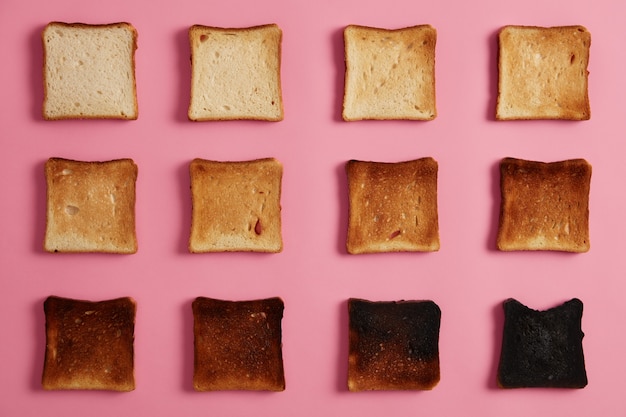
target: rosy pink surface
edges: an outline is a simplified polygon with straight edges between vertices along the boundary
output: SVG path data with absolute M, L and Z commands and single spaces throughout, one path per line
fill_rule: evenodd
M 5 416 L 200 416 L 437 415 L 524 416 L 534 413 L 557 416 L 626 416 L 624 393 L 626 333 L 623 329 L 626 257 L 626 193 L 624 186 L 626 64 L 624 3 L 611 0 L 511 1 L 318 0 L 146 1 L 4 0 L 0 6 L 1 85 L 0 116 L 0 188 L 2 197 L 0 223 L 0 331 L 0 415 Z M 50 20 L 91 23 L 132 22 L 140 34 L 136 57 L 140 116 L 137 121 L 43 121 L 40 115 L 42 97 L 40 32 Z M 286 118 L 280 123 L 247 122 L 193 123 L 186 120 L 190 67 L 186 31 L 191 24 L 242 27 L 275 22 L 283 29 L 283 90 Z M 591 120 L 583 122 L 496 122 L 493 118 L 497 78 L 495 33 L 506 24 L 587 26 L 592 35 L 590 71 Z M 436 57 L 438 118 L 430 122 L 343 122 L 340 117 L 343 85 L 343 27 L 349 23 L 395 28 L 428 22 L 438 30 Z M 284 164 L 283 201 L 284 252 L 277 254 L 189 254 L 186 249 L 190 219 L 188 164 L 191 159 L 243 160 L 274 155 Z M 53 156 L 95 161 L 129 156 L 139 165 L 136 218 L 140 251 L 134 255 L 55 255 L 42 252 L 45 217 L 44 160 Z M 344 245 L 347 214 L 346 182 L 343 167 L 348 159 L 396 161 L 432 155 L 439 163 L 440 252 L 425 254 L 346 255 Z M 43 392 L 40 383 L 45 341 L 42 302 L 50 294 L 96 300 L 130 295 L 138 301 L 135 348 L 137 389 L 132 393 L 84 392 Z M 591 249 L 587 254 L 537 253 L 499 253 L 494 247 L 499 205 L 497 163 L 504 156 L 549 161 L 582 157 L 593 165 L 590 211 Z M 199 295 L 228 299 L 247 299 L 277 296 L 284 298 L 283 342 L 287 389 L 282 393 L 193 392 L 191 381 L 193 363 L 191 301 Z M 373 300 L 432 299 L 441 307 L 441 383 L 431 392 L 349 393 L 346 388 L 347 352 L 346 299 L 357 296 Z M 548 308 L 574 296 L 584 301 L 583 330 L 589 385 L 583 390 L 500 390 L 494 385 L 502 325 L 501 302 L 511 296 L 535 308 Z

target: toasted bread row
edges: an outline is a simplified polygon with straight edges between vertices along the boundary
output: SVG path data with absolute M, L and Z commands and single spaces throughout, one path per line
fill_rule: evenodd
M 44 62 L 44 92 L 43 117 L 48 120 L 84 118 L 138 119 L 138 110 L 135 71 L 135 51 L 137 47 L 137 31 L 129 22 L 101 25 L 52 22 L 43 30 Z M 189 29 L 191 56 L 191 88 L 188 118 L 193 121 L 253 119 L 280 122 L 284 117 L 281 83 L 281 54 L 282 30 L 275 24 L 244 28 L 223 28 L 195 25 Z M 348 25 L 344 31 L 345 55 L 345 81 L 342 117 L 347 121 L 370 119 L 387 120 L 431 120 L 436 117 L 435 68 L 436 29 L 429 25 L 420 25 L 394 30 L 354 25 Z M 587 120 L 591 117 L 588 90 L 588 73 L 590 34 L 583 26 L 540 27 L 520 26 L 505 26 L 499 34 L 499 82 L 495 116 L 496 120 L 541 119 Z
M 193 386 L 196 391 L 246 390 L 251 391 L 284 391 L 286 386 L 282 350 L 282 323 L 284 304 L 280 297 L 242 301 L 231 301 L 198 296 L 192 303 L 194 347 Z M 42 379 L 42 387 L 47 390 L 97 390 L 130 391 L 135 389 L 134 360 L 135 300 L 129 297 L 99 301 L 89 301 L 50 296 L 44 302 L 46 325 L 46 345 Z M 348 364 L 347 387 L 351 391 L 388 390 L 432 390 L 440 380 L 439 340 L 441 309 L 431 300 L 374 301 L 352 298 L 348 300 Z M 512 298 L 504 301 L 504 326 L 497 381 L 500 388 L 548 387 L 557 388 L 582 388 L 588 385 L 582 343 L 584 335 L 581 329 L 583 305 L 578 298 L 544 311 L 532 310 Z

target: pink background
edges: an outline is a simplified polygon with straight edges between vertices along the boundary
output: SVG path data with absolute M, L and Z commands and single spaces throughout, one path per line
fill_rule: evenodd
M 0 70 L 0 193 L 0 335 L 0 416 L 131 416 L 234 416 L 441 415 L 524 416 L 534 411 L 553 416 L 626 416 L 624 309 L 626 250 L 624 131 L 626 6 L 615 0 L 513 1 L 317 0 L 313 1 L 189 0 L 164 1 L 4 0 L 0 6 L 0 44 L 3 60 Z M 139 111 L 138 121 L 43 121 L 40 115 L 42 97 L 40 32 L 51 20 L 92 23 L 131 22 L 139 31 L 139 48 L 136 52 Z M 190 67 L 187 28 L 193 24 L 240 27 L 276 22 L 283 30 L 282 82 L 286 118 L 280 123 L 248 122 L 192 123 L 186 119 Z M 507 23 L 544 26 L 582 24 L 592 32 L 590 72 L 591 120 L 583 122 L 496 122 L 493 117 L 497 79 L 496 32 Z M 393 28 L 429 23 L 437 29 L 436 69 L 438 118 L 429 122 L 343 122 L 340 117 L 343 88 L 343 29 L 348 23 Z M 139 251 L 136 255 L 55 255 L 42 252 L 45 217 L 44 161 L 53 156 L 87 160 L 132 157 L 139 166 L 136 214 Z M 285 165 L 282 197 L 284 250 L 281 254 L 189 254 L 186 249 L 190 219 L 188 164 L 191 159 L 242 160 L 273 156 Z M 440 252 L 424 254 L 347 255 L 344 246 L 348 207 L 344 163 L 349 159 L 397 161 L 432 155 L 439 163 Z M 499 200 L 497 162 L 505 156 L 547 161 L 583 157 L 593 165 L 590 202 L 591 250 L 587 254 L 539 253 L 498 253 L 494 248 Z M 42 301 L 50 295 L 96 300 L 132 295 L 138 302 L 135 350 L 137 389 L 130 393 L 90 392 L 44 392 L 40 386 L 45 340 Z M 191 301 L 198 295 L 237 300 L 280 296 L 284 299 L 283 344 L 287 389 L 282 393 L 193 392 L 191 381 L 193 363 Z M 441 381 L 432 392 L 346 392 L 347 344 L 346 301 L 351 296 L 373 300 L 432 299 L 443 309 L 440 341 Z M 584 302 L 583 331 L 589 385 L 584 390 L 500 390 L 494 385 L 502 325 L 501 302 L 511 296 L 534 308 L 545 309 L 577 296 Z

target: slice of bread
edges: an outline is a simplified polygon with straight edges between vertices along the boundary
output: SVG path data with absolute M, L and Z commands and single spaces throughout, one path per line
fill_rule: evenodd
M 544 27 L 516 26 L 506 26 L 499 32 L 499 77 L 496 119 L 501 120 L 546 119 L 585 120 L 590 118 L 590 105 L 588 95 L 588 67 L 591 36 L 588 30 L 582 26 Z
M 42 382 L 44 390 L 94 390 L 131 391 L 135 389 L 134 366 L 134 330 L 136 310 L 136 303 L 132 298 L 128 297 L 102 301 L 87 301 L 51 296 L 44 301 L 44 308 L 46 324 L 46 346 Z
M 440 246 L 439 237 L 437 200 L 437 183 L 438 163 L 432 158 L 428 157 L 415 160 L 395 163 L 350 160 L 346 165 L 349 197 L 349 218 L 346 248 L 349 254 L 385 252 L 422 251 L 438 251 Z
M 348 301 L 349 331 L 348 387 L 350 391 L 383 390 L 432 390 L 440 380 L 439 338 L 441 310 L 433 301 L 371 301 L 353 298 Z
M 282 352 L 282 332 L 281 325 L 284 307 L 283 301 L 277 297 L 265 299 L 244 301 L 228 301 L 202 297 L 198 297 L 191 303 L 194 320 L 194 363 L 193 386 L 198 391 L 248 390 L 255 391 L 285 391 L 285 382 Z
M 583 388 L 588 384 L 582 342 L 584 334 L 581 328 L 583 302 L 575 298 L 545 311 L 532 310 L 514 299 L 504 300 L 504 324 L 502 344 L 497 379 L 498 386 L 502 388 L 525 388 L 534 387 L 557 388 Z
M 343 110 L 343 120 L 350 121 L 369 119 L 377 119 L 432 120 L 437 116 L 435 94 L 435 60 L 436 30 L 428 24 L 392 30 L 354 25 L 349 25 L 344 29 L 345 59 L 346 65 Z
M 529 250 L 545 250 L 575 252 L 586 252 L 590 249 L 589 232 L 589 197 L 592 166 L 582 158 L 549 163 L 510 158 L 505 158 L 500 162 L 501 184 L 501 203 L 497 245 L 498 249 L 504 251 Z
M 49 252 L 96 252 L 130 254 L 137 252 L 137 243 L 135 227 L 135 191 L 138 168 L 131 159 L 123 159 L 99 162 L 76 161 L 60 158 L 50 158 L 45 165 L 45 173 L 47 184 L 47 210 L 44 249 Z
M 43 74 L 44 88 L 43 116 L 46 120 L 69 119 L 137 119 L 138 113 L 135 72 L 135 51 L 137 47 L 137 32 L 131 24 L 125 22 L 101 25 L 93 25 L 78 23 L 51 22 L 44 29 L 42 35 L 44 54 Z
M 193 253 L 238 251 L 269 252 L 275 253 L 282 251 L 281 216 L 281 187 L 283 167 L 281 163 L 273 158 L 233 162 L 211 161 L 197 158 L 190 163 L 190 171 L 192 206 L 191 229 L 189 243 L 189 251 Z
M 189 30 L 189 39 L 191 51 L 191 93 L 188 118 L 193 121 L 228 120 L 248 119 L 252 120 L 279 121 L 283 119 L 283 107 L 281 83 L 281 53 L 282 31 L 275 23 L 247 28 L 222 28 L 194 25 Z

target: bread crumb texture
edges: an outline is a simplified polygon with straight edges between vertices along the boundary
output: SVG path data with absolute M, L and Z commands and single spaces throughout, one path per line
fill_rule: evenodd
M 191 51 L 191 93 L 188 118 L 193 121 L 228 120 L 248 119 L 252 120 L 279 121 L 283 119 L 283 106 L 281 82 L 281 54 L 282 30 L 275 24 L 244 28 L 222 28 L 194 25 L 189 30 L 189 39 Z
M 379 119 L 431 120 L 436 117 L 435 82 L 435 62 L 436 30 L 428 24 L 392 30 L 353 25 L 349 25 L 344 29 L 345 59 L 346 64 L 343 110 L 343 120 L 350 121 L 369 119 Z
M 43 117 L 48 120 L 67 119 L 137 119 L 138 113 L 135 72 L 135 51 L 137 47 L 137 32 L 133 26 L 128 23 L 120 23 L 100 25 L 73 23 L 51 22 L 44 28 L 42 35 L 44 54 L 44 90 Z
M 499 32 L 499 75 L 496 120 L 535 119 L 588 120 L 591 114 L 588 93 L 588 68 L 591 39 L 590 32 L 582 26 L 544 27 L 516 26 L 506 26 Z
M 138 249 L 135 227 L 135 191 L 138 168 L 131 159 L 123 159 L 99 162 L 76 161 L 60 158 L 50 158 L 45 164 L 45 173 L 47 184 L 47 210 L 44 249 L 49 252 L 96 252 L 130 254 L 135 253 Z

